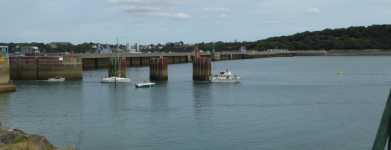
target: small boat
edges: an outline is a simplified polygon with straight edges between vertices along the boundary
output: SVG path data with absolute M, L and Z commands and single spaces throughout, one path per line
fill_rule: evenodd
M 137 83 L 136 86 L 135 84 L 136 88 L 148 87 L 152 87 L 156 84 L 155 83 L 147 82 L 149 81 L 145 81 L 142 83 Z
M 113 77 L 105 77 L 101 79 L 101 83 L 115 83 L 113 82 L 122 83 L 129 83 L 131 82 L 131 78 L 126 78 L 111 76 Z
M 61 76 L 57 76 L 54 78 L 49 78 L 48 81 L 66 81 L 64 80 L 66 79 Z
M 210 76 L 209 81 L 209 82 L 213 83 L 220 82 L 238 82 L 244 77 L 239 77 L 235 75 L 232 75 L 231 72 L 228 71 L 228 68 L 226 72 L 220 72 L 220 70 L 218 70 L 218 74 L 217 74 Z

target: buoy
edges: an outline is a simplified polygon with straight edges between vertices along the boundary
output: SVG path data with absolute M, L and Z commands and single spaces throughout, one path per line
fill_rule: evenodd
M 338 74 L 342 74 L 341 70 L 340 72 L 339 70 Z

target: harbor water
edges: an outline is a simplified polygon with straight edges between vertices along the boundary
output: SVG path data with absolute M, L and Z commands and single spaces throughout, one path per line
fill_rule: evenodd
M 244 76 L 240 83 L 209 83 L 192 81 L 192 63 L 176 64 L 168 64 L 168 81 L 156 81 L 156 86 L 151 88 L 135 88 L 135 84 L 148 80 L 149 67 L 128 67 L 127 70 L 132 79 L 131 83 L 123 83 L 115 85 L 110 83 L 101 83 L 99 76 L 107 76 L 107 69 L 86 70 L 82 80 L 67 80 L 63 82 L 31 81 L 15 81 L 17 92 L 0 94 L 0 119 L 3 126 L 22 129 L 25 133 L 45 136 L 57 148 L 65 147 L 68 140 L 70 146 L 76 146 L 78 134 L 82 133 L 81 149 L 114 149 L 118 150 L 137 149 L 293 149 L 301 150 L 306 149 L 371 149 L 391 86 L 391 56 L 308 56 L 306 57 L 288 57 L 232 60 L 212 62 L 212 74 L 228 69 L 233 74 Z M 340 70 L 342 74 L 337 74 Z

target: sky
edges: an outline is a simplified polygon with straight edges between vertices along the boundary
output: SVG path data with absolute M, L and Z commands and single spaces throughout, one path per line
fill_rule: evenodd
M 391 0 L 33 0 L 0 0 L 0 43 L 37 42 L 41 43 L 60 42 L 70 42 L 75 45 L 87 42 L 110 44 L 116 44 L 118 36 L 120 44 L 133 43 L 144 45 L 182 41 L 191 44 L 203 42 L 224 41 L 222 42 L 246 41 L 250 42 L 265 39 L 269 37 L 288 35 L 306 31 L 319 31 L 325 29 L 346 28 L 352 26 L 369 26 L 375 24 L 391 24 Z

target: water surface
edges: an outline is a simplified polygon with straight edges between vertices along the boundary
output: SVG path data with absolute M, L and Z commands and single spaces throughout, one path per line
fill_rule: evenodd
M 107 76 L 107 69 L 86 70 L 83 80 L 68 80 L 64 82 L 28 81 L 15 81 L 17 92 L 0 94 L 0 119 L 3 125 L 12 128 L 19 128 L 27 133 L 43 135 L 57 147 L 63 147 L 66 133 L 71 146 L 76 144 L 78 132 L 83 131 L 81 149 L 299 149 L 371 149 L 391 86 L 390 63 L 391 56 L 310 56 L 302 57 L 251 59 L 212 62 L 212 72 L 216 73 L 218 68 L 222 70 L 228 69 L 234 74 L 241 75 L 245 78 L 239 83 L 208 83 L 192 81 L 192 63 L 168 65 L 169 81 L 159 81 L 154 88 L 135 88 L 135 84 L 148 79 L 149 67 L 129 67 L 128 72 L 133 78 L 130 84 L 115 84 L 100 83 L 100 78 L 90 76 Z M 342 70 L 342 75 L 335 74 Z

